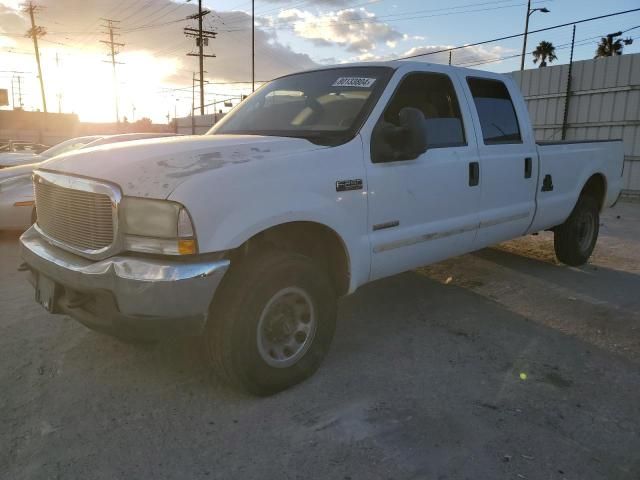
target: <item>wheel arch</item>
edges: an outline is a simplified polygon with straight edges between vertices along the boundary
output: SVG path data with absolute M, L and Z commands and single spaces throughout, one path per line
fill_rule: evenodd
M 595 199 L 598 204 L 600 212 L 604 207 L 604 203 L 606 198 L 607 186 L 606 178 L 603 174 L 598 172 L 591 175 L 584 185 L 580 193 L 580 197 L 585 196 L 590 196 Z
M 320 222 L 299 220 L 276 224 L 265 228 L 254 234 L 237 247 L 229 251 L 226 256 L 230 259 L 232 264 L 240 262 L 251 253 L 255 253 L 256 249 L 265 249 L 274 248 L 303 254 L 315 260 L 321 267 L 326 269 L 339 296 L 347 294 L 350 288 L 351 276 L 351 258 L 346 244 L 341 236 L 332 228 Z

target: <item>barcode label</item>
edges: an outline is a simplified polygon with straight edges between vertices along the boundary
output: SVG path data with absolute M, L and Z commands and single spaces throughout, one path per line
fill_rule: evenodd
M 374 83 L 376 79 L 375 78 L 353 77 L 341 77 L 336 80 L 332 86 L 337 87 L 354 87 L 367 88 L 371 87 Z

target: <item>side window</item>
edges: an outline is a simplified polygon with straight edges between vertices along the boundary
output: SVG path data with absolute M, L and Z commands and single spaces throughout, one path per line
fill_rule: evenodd
M 453 84 L 447 75 L 434 73 L 414 73 L 407 76 L 401 81 L 383 115 L 382 121 L 399 126 L 399 111 L 406 107 L 416 108 L 422 111 L 426 120 L 428 148 L 436 148 L 466 145 L 462 117 Z
M 497 80 L 474 78 L 468 78 L 467 81 L 473 97 L 480 121 L 484 141 L 485 145 L 512 143 L 521 143 L 522 139 L 515 109 L 508 91 L 504 83 Z

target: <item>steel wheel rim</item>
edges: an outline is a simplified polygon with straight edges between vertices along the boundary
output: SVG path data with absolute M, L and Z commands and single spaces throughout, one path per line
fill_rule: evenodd
M 317 328 L 316 313 L 310 296 L 303 289 L 296 287 L 287 287 L 274 294 L 262 311 L 259 320 L 257 330 L 257 344 L 259 353 L 262 359 L 269 365 L 276 368 L 284 368 L 294 365 L 305 355 L 313 341 Z
M 583 252 L 587 251 L 590 247 L 595 230 L 595 216 L 590 212 L 584 212 L 579 218 L 577 224 L 578 243 L 580 248 Z

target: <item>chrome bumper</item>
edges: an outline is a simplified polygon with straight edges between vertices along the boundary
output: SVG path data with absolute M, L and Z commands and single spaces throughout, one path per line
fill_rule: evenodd
M 117 256 L 94 262 L 51 245 L 32 227 L 21 236 L 21 255 L 31 272 L 45 275 L 61 286 L 65 293 L 60 301 L 59 309 L 84 323 L 105 324 L 97 316 L 112 317 L 112 323 L 132 323 L 139 319 L 149 328 L 153 328 L 154 323 L 165 324 L 167 320 L 188 319 L 190 325 L 204 326 L 213 295 L 230 264 L 228 260 L 197 260 L 180 262 L 162 259 L 127 256 Z M 79 295 L 100 297 L 106 295 L 112 299 L 100 302 L 101 308 L 94 308 L 93 312 L 71 305 L 70 299 Z

